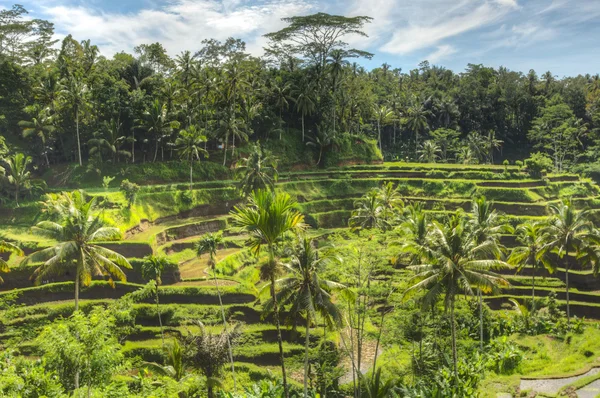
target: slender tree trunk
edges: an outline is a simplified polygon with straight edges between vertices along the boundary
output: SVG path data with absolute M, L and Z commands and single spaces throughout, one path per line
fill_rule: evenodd
M 306 327 L 305 346 L 305 350 L 304 373 L 304 397 L 307 398 L 308 396 L 308 380 L 309 358 L 309 345 L 310 323 L 310 317 L 307 311 L 306 318 L 307 316 L 306 323 Z
M 134 134 L 135 129 L 132 128 L 132 163 L 135 163 L 135 132 Z
M 164 348 L 165 341 L 164 340 L 164 334 L 161 316 L 160 306 L 159 303 L 159 290 L 158 283 L 156 283 L 155 290 L 156 301 L 157 311 L 160 329 L 161 333 L 162 347 Z
M 567 322 L 569 326 L 570 324 L 570 310 L 569 289 L 569 277 L 570 261 L 568 249 L 569 249 L 569 243 L 567 240 L 566 251 L 566 265 L 565 272 L 566 294 L 566 302 Z
M 213 265 L 212 269 L 213 273 L 213 278 L 216 288 L 218 295 L 219 303 L 221 311 L 222 319 L 224 325 L 224 329 L 227 336 L 227 340 L 229 357 L 231 365 L 233 382 L 234 384 L 234 391 L 237 390 L 235 374 L 235 369 L 230 338 L 228 330 L 228 325 L 226 320 L 225 313 L 223 305 L 222 300 L 215 269 L 214 259 L 212 259 Z
M 270 292 L 272 297 L 275 322 L 276 323 L 277 335 L 280 357 L 282 373 L 282 380 L 285 394 L 285 398 L 289 398 L 289 392 L 288 388 L 286 371 L 285 367 L 283 345 L 282 340 L 280 320 L 279 312 L 279 308 L 276 295 L 275 286 L 275 274 L 271 272 L 271 281 Z M 274 258 L 273 247 L 269 247 L 269 260 L 273 263 L 270 265 L 274 265 L 275 260 Z
M 79 108 L 77 105 L 76 110 L 76 133 L 77 137 L 78 153 L 79 165 L 82 166 L 82 161 L 81 146 L 80 142 L 79 125 Z
M 384 307 L 384 311 L 383 309 L 380 321 L 380 326 L 377 337 L 374 355 L 373 362 L 373 367 L 372 371 L 371 382 L 373 383 L 375 375 L 377 368 L 377 363 L 378 353 L 380 342 L 382 335 L 384 327 L 384 321 L 386 312 Z M 386 299 L 386 303 L 387 305 L 387 301 Z
M 78 311 L 79 309 L 79 288 L 80 280 L 79 271 L 78 269 L 76 273 L 75 284 L 75 311 Z
M 304 119 L 304 115 L 303 112 L 301 117 L 302 123 L 302 142 L 306 141 L 305 140 L 305 130 Z
M 16 184 L 15 187 L 15 197 L 16 207 L 20 207 L 19 202 L 19 192 L 20 188 L 19 184 Z
M 382 151 L 381 132 L 380 123 L 379 118 L 377 121 L 378 135 L 379 147 L 381 153 Z
M 223 166 L 227 165 L 226 164 L 227 150 L 228 138 L 228 134 L 226 134 L 225 138 L 224 151 L 224 155 Z
M 157 136 L 155 144 L 155 151 L 154 155 L 153 162 L 156 162 L 158 153 L 159 142 L 159 138 Z
M 323 149 L 321 145 L 319 155 L 317 163 L 317 165 L 319 165 L 321 160 Z
M 532 275 L 532 313 L 535 309 L 535 278 L 536 270 L 535 261 L 534 264 Z
M 483 318 L 483 311 L 482 294 L 481 290 L 479 287 L 478 292 L 479 309 L 480 337 L 480 351 L 483 352 L 483 341 L 484 337 Z
M 193 179 L 193 157 L 190 161 L 190 191 L 192 191 Z
M 453 368 L 455 378 L 455 382 L 458 382 L 457 362 L 457 358 L 456 335 L 456 331 L 455 316 L 454 312 L 455 308 L 455 300 L 453 296 L 450 303 L 451 307 L 451 334 L 452 346 Z
M 232 160 L 234 156 L 235 144 L 235 134 L 232 134 L 232 139 L 231 154 Z
M 47 151 L 45 151 L 44 155 L 46 162 L 47 166 L 50 167 L 50 164 L 48 156 Z

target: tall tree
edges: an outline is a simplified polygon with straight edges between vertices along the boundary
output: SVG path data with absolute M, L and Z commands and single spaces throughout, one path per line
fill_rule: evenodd
M 241 159 L 236 166 L 236 174 L 240 177 L 239 184 L 239 190 L 247 197 L 251 192 L 263 189 L 274 190 L 274 184 L 278 177 L 277 166 L 277 159 L 259 145 L 259 143 L 253 145 L 250 153 L 247 158 Z
M 232 212 L 233 223 L 249 235 L 248 242 L 254 253 L 258 255 L 262 247 L 266 245 L 268 260 L 261 269 L 262 278 L 269 280 L 271 285 L 271 295 L 273 302 L 273 309 L 277 333 L 284 388 L 288 398 L 289 394 L 285 366 L 279 312 L 279 306 L 276 295 L 275 282 L 278 271 L 276 256 L 276 248 L 280 240 L 286 233 L 303 228 L 303 216 L 295 207 L 297 203 L 286 193 L 274 193 L 264 190 L 259 190 L 249 195 L 248 204 L 240 207 L 236 206 Z
M 318 314 L 328 327 L 333 328 L 342 324 L 341 310 L 332 302 L 331 290 L 344 290 L 346 286 L 322 278 L 321 274 L 328 262 L 332 260 L 332 255 L 316 248 L 316 242 L 306 237 L 300 237 L 292 255 L 290 262 L 284 265 L 288 275 L 276 281 L 276 300 L 271 299 L 265 305 L 265 310 L 270 312 L 275 301 L 279 302 L 281 306 L 290 306 L 289 316 L 295 325 L 298 315 L 304 315 L 305 321 L 305 350 L 304 373 L 304 396 L 308 398 L 308 381 L 310 329 L 311 323 L 316 323 Z
M 65 101 L 75 114 L 76 130 L 76 134 L 79 166 L 82 166 L 82 157 L 80 133 L 80 120 L 81 112 L 85 110 L 89 104 L 88 97 L 88 87 L 81 77 L 70 76 L 67 80 L 61 93 Z
M 310 115 L 317 109 L 315 104 L 316 100 L 314 96 L 315 94 L 313 85 L 309 83 L 303 83 L 300 88 L 295 91 L 296 96 L 295 101 L 297 111 L 301 114 L 302 132 L 302 141 L 305 142 L 305 117 Z
M 165 344 L 164 337 L 164 333 L 161 314 L 159 298 L 159 287 L 162 283 L 161 277 L 163 272 L 170 264 L 169 260 L 165 257 L 152 255 L 145 256 L 142 265 L 142 275 L 145 279 L 154 281 L 155 287 L 155 297 L 156 307 L 161 335 L 163 349 Z
M 431 306 L 443 293 L 445 308 L 450 311 L 453 369 L 456 380 L 458 379 L 457 362 L 455 308 L 456 296 L 462 292 L 467 295 L 473 295 L 472 286 L 478 287 L 484 291 L 491 291 L 500 286 L 507 286 L 508 282 L 501 276 L 493 272 L 494 269 L 509 268 L 506 262 L 491 258 L 489 254 L 494 242 L 487 240 L 480 244 L 475 240 L 475 235 L 469 227 L 468 218 L 463 214 L 458 212 L 443 224 L 432 222 L 424 247 L 421 251 L 424 255 L 422 264 L 408 267 L 416 272 L 413 279 L 414 283 L 407 289 L 406 293 L 417 290 L 425 290 L 422 300 L 424 306 Z
M 32 117 L 30 121 L 24 120 L 19 122 L 19 126 L 23 128 L 22 133 L 25 138 L 33 136 L 38 137 L 41 143 L 41 152 L 45 159 L 47 166 L 50 166 L 48 155 L 49 148 L 46 146 L 46 142 L 51 138 L 51 135 L 55 130 L 52 117 L 48 116 L 46 110 L 42 110 L 34 117 Z
M 22 190 L 28 188 L 31 181 L 31 174 L 29 167 L 32 161 L 31 157 L 27 156 L 22 153 L 16 153 L 9 157 L 6 162 L 7 162 L 8 181 L 14 188 L 14 195 L 16 206 L 19 207 L 19 195 Z
M 81 191 L 75 191 L 71 193 L 64 193 L 56 206 L 58 221 L 42 221 L 33 228 L 34 232 L 52 239 L 58 243 L 47 248 L 36 251 L 23 260 L 22 265 L 30 263 L 43 262 L 36 270 L 31 277 L 37 285 L 49 277 L 68 271 L 74 271 L 75 287 L 75 311 L 79 311 L 79 295 L 80 283 L 84 286 L 88 286 L 94 276 L 108 276 L 109 283 L 113 284 L 113 275 L 122 282 L 126 282 L 126 276 L 121 268 L 132 268 L 128 261 L 124 256 L 95 243 L 99 241 L 107 241 L 119 239 L 121 234 L 118 228 L 106 227 L 103 221 L 97 212 L 95 198 L 85 200 L 85 194 Z
M 175 142 L 175 146 L 181 158 L 189 161 L 190 167 L 190 184 L 189 189 L 192 190 L 193 186 L 193 165 L 195 160 L 200 161 L 200 156 L 208 157 L 208 152 L 203 148 L 203 144 L 208 140 L 201 130 L 194 125 L 190 125 L 186 130 L 180 130 L 179 134 Z
M 577 259 L 577 255 L 590 243 L 594 227 L 590 217 L 590 210 L 577 211 L 570 199 L 565 199 L 559 203 L 550 205 L 549 209 L 551 214 L 549 222 L 545 231 L 545 235 L 547 239 L 544 249 L 550 249 L 556 251 L 559 257 L 565 261 L 566 304 L 567 308 L 567 319 L 570 324 L 569 277 L 569 272 L 572 265 L 572 258 Z
M 381 128 L 392 123 L 395 121 L 395 114 L 393 110 L 384 105 L 379 107 L 376 106 L 374 109 L 374 118 L 376 122 L 377 128 L 379 148 L 382 152 L 382 137 L 381 132 Z

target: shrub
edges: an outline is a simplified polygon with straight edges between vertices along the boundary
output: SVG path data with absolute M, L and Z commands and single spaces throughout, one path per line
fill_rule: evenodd
M 102 184 L 103 188 L 107 189 L 109 188 L 109 184 L 116 178 L 114 177 L 109 176 L 105 176 L 104 175 Z
M 552 159 L 545 154 L 540 152 L 532 154 L 529 158 L 525 160 L 525 165 L 528 173 L 533 177 L 537 178 L 541 178 L 543 174 L 551 171 L 553 167 L 553 163 Z
M 507 337 L 505 336 L 499 340 L 493 341 L 490 345 L 488 352 L 489 357 L 488 362 L 488 367 L 499 374 L 511 374 L 517 370 L 523 358 L 523 355 L 519 349 L 512 343 L 507 341 Z
M 120 190 L 123 191 L 126 198 L 128 204 L 128 208 L 130 208 L 134 204 L 135 200 L 137 194 L 140 189 L 140 187 L 138 184 L 132 183 L 127 179 L 126 179 L 122 181 L 120 186 Z

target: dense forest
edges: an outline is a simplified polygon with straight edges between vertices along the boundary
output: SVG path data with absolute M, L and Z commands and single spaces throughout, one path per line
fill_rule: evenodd
M 405 71 L 387 64 L 369 71 L 360 65 L 361 59 L 374 55 L 348 47 L 343 40 L 350 35 L 364 35 L 362 28 L 372 20 L 367 17 L 345 17 L 322 14 L 287 19 L 288 27 L 267 35 L 270 44 L 262 58 L 249 55 L 242 40 L 231 38 L 225 41 L 205 40 L 198 47 L 172 57 L 160 43 L 149 43 L 135 47 L 132 54 L 121 52 L 109 59 L 102 56 L 98 47 L 84 38 L 67 37 L 59 43 L 54 39 L 52 22 L 27 18 L 27 11 L 17 5 L 0 13 L 0 106 L 2 134 L 8 147 L 27 152 L 38 166 L 67 162 L 96 164 L 122 162 L 157 162 L 179 156 L 173 150 L 179 137 L 196 137 L 204 141 L 213 161 L 227 162 L 236 156 L 236 149 L 248 141 L 293 140 L 313 143 L 285 158 L 290 163 L 325 163 L 327 152 L 336 150 L 347 136 L 376 139 L 385 159 L 414 160 L 436 159 L 466 163 L 492 163 L 500 158 L 523 159 L 533 150 L 548 153 L 558 171 L 582 162 L 597 161 L 600 123 L 600 78 L 596 75 L 557 78 L 549 71 L 539 75 L 533 70 L 525 73 L 473 64 L 459 74 L 424 61 L 417 68 Z

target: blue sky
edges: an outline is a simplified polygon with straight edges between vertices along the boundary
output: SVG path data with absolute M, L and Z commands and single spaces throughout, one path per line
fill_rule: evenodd
M 244 38 L 250 52 L 259 56 L 266 41 L 261 35 L 284 27 L 281 17 L 313 13 L 320 11 L 345 15 L 368 15 L 375 19 L 366 29 L 370 38 L 348 37 L 347 41 L 355 47 L 376 53 L 372 60 L 363 62 L 369 69 L 385 62 L 408 71 L 424 60 L 461 72 L 468 63 L 480 63 L 496 67 L 501 66 L 525 72 L 533 68 L 540 74 L 548 70 L 558 76 L 600 73 L 600 0 L 19 0 L 34 17 L 54 21 L 58 38 L 70 33 L 78 40 L 90 39 L 99 46 L 102 54 L 109 57 L 117 51 L 130 51 L 138 44 L 160 41 L 173 56 L 185 49 L 196 51 L 204 38 L 224 39 L 230 36 Z M 14 3 L 0 0 L 0 7 L 9 7 Z

